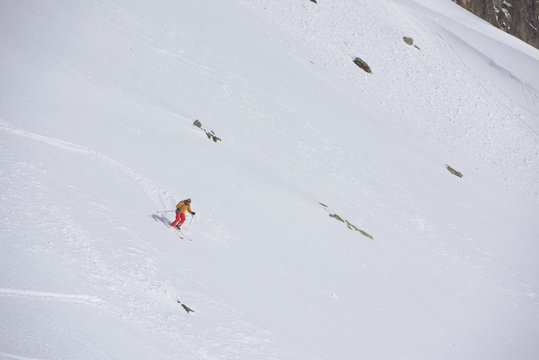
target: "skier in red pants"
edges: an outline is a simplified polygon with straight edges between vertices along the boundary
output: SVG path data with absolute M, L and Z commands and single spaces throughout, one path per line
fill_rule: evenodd
M 186 218 L 185 214 L 187 210 L 188 212 L 189 210 L 190 214 L 195 215 L 195 212 L 192 211 L 190 206 L 191 202 L 191 199 L 187 199 L 180 202 L 176 205 L 176 218 L 174 222 L 172 222 L 171 226 L 175 227 L 179 229 L 180 229 L 183 223 L 185 222 Z

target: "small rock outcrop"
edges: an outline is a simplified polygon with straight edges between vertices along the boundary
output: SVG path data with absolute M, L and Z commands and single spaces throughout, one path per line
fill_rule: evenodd
M 367 63 L 365 61 L 358 57 L 356 57 L 353 62 L 359 67 L 364 70 L 364 71 L 368 73 L 372 73 L 371 69 Z
M 446 164 L 446 169 L 452 174 L 460 178 L 464 177 L 462 176 L 464 175 L 460 172 L 456 170 L 450 166 Z
M 362 235 L 371 239 L 374 239 L 373 236 L 366 232 L 360 229 L 353 224 L 349 222 L 349 221 L 342 218 L 342 217 L 335 213 L 331 213 L 330 212 L 329 217 L 333 218 L 345 224 L 348 228 L 348 229 L 356 231 L 361 233 Z M 318 203 L 326 210 L 329 211 L 328 206 L 322 203 Z
M 198 119 L 194 121 L 193 125 L 199 128 L 203 131 L 204 131 L 209 140 L 213 140 L 216 144 L 218 141 L 221 141 L 221 139 L 215 135 L 214 131 L 210 131 L 205 129 L 202 127 L 202 124 Z
M 411 46 L 413 46 L 419 50 L 421 49 L 418 46 L 414 44 L 414 42 L 413 38 L 404 36 L 403 39 L 405 43 Z
M 185 311 L 189 314 L 191 312 L 195 312 L 194 310 L 190 308 L 186 305 L 184 304 L 179 300 L 177 300 L 177 303 L 179 303 Z

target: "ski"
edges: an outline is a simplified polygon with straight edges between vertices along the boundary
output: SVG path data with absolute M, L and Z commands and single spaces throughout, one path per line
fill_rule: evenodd
M 191 238 L 187 237 L 187 235 L 181 231 L 182 230 L 175 227 L 170 226 L 170 227 L 181 239 L 185 239 L 190 241 L 194 241 Z
M 175 227 L 170 227 L 173 232 L 181 239 L 185 239 L 184 238 L 182 235 L 183 235 L 180 230 L 173 228 Z
M 194 241 L 191 238 L 187 237 L 187 235 L 180 230 L 182 229 L 177 229 L 178 232 L 183 236 L 182 239 L 186 239 L 190 241 Z

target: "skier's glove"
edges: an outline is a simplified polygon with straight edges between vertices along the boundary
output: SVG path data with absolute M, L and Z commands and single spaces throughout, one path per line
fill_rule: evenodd
M 192 215 L 195 215 L 195 212 L 192 212 Z

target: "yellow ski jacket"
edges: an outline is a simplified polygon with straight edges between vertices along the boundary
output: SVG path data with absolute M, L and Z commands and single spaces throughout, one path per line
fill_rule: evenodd
M 176 212 L 184 213 L 187 211 L 189 211 L 192 215 L 193 213 L 191 209 L 190 204 L 185 203 L 185 201 L 180 201 L 176 206 Z

